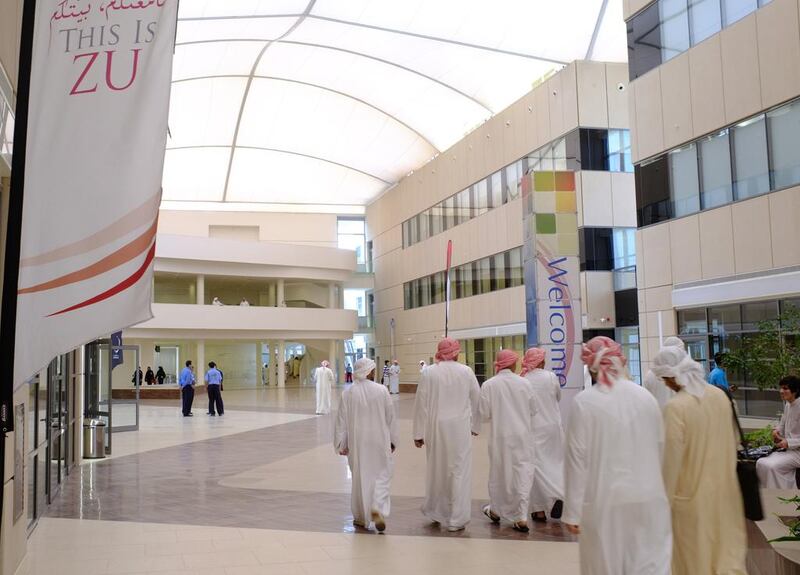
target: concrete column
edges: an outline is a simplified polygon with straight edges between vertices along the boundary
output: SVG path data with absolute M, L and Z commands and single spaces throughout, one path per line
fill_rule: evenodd
M 270 283 L 268 287 L 268 305 L 272 307 L 277 307 L 277 287 L 275 283 Z
M 328 305 L 329 309 L 333 309 L 337 308 L 338 300 L 336 289 L 336 283 L 329 283 L 329 290 Z
M 278 340 L 277 350 L 278 352 L 276 362 L 278 387 L 282 388 L 285 387 L 286 380 L 284 364 L 285 358 L 285 340 Z M 278 290 L 282 292 L 282 289 Z
M 330 340 L 329 349 L 329 361 L 331 364 L 331 368 L 337 376 L 337 382 L 343 381 L 344 377 L 343 372 L 344 368 L 343 361 L 343 357 L 339 357 L 339 342 L 336 340 Z
M 285 307 L 285 283 L 283 279 L 279 279 L 277 285 L 276 303 L 276 307 Z
M 205 287 L 204 280 L 204 275 L 198 275 L 196 278 L 196 303 L 199 305 L 204 305 L 205 296 L 205 292 L 204 287 Z
M 204 380 L 204 375 L 206 370 L 205 353 L 205 344 L 204 340 L 199 340 L 197 343 L 197 357 L 195 365 L 195 372 L 196 382 L 199 386 Z

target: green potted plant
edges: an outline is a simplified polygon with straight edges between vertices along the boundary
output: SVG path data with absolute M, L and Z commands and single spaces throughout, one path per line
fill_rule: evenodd
M 787 304 L 777 320 L 762 321 L 758 325 L 758 332 L 744 339 L 741 348 L 726 354 L 726 367 L 731 370 L 746 373 L 749 379 L 753 381 L 760 390 L 776 388 L 781 378 L 787 375 L 800 373 L 800 308 Z

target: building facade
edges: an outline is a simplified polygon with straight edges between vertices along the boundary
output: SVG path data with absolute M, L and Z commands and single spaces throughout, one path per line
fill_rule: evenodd
M 748 1 L 713 0 L 701 3 L 675 0 L 652 2 L 630 1 L 626 7 L 630 61 L 630 113 L 633 161 L 636 165 L 639 310 L 643 366 L 648 366 L 664 336 L 680 335 L 688 344 L 693 356 L 708 367 L 716 352 L 735 351 L 762 320 L 774 320 L 800 297 L 800 131 L 800 27 L 796 0 Z M 729 373 L 729 379 L 740 387 L 737 396 L 744 414 L 774 417 L 780 406 L 776 392 L 758 392 L 747 373 Z
M 626 340 L 634 364 L 638 364 L 637 311 L 635 293 L 635 204 L 627 109 L 627 70 L 625 65 L 578 61 L 542 81 L 525 96 L 399 183 L 367 208 L 367 237 L 375 274 L 375 351 L 381 359 L 398 358 L 406 390 L 412 391 L 418 379 L 418 361 L 430 362 L 445 331 L 446 252 L 449 240 L 453 246 L 449 335 L 462 340 L 463 360 L 473 368 L 481 382 L 492 375 L 493 358 L 500 349 L 509 348 L 522 352 L 527 345 L 525 291 L 523 276 L 523 180 L 540 171 L 575 171 L 580 251 L 581 323 L 585 337 L 602 333 Z

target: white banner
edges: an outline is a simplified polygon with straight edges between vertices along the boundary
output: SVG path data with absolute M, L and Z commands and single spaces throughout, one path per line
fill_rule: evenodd
M 177 0 L 38 0 L 32 64 L 17 317 L 14 389 L 47 365 L 52 358 L 77 346 L 153 317 L 150 310 L 152 269 L 166 138 L 172 64 L 177 15 Z

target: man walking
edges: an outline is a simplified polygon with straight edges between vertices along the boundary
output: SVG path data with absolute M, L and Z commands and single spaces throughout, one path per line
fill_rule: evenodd
M 205 381 L 207 385 L 207 390 L 209 402 L 208 407 L 208 415 L 215 416 L 215 405 L 216 411 L 221 417 L 224 413 L 224 407 L 221 394 L 222 374 L 217 368 L 214 361 L 208 363 L 209 369 L 205 375 Z
M 390 510 L 390 483 L 393 467 L 393 455 L 397 440 L 397 424 L 393 403 L 386 388 L 374 382 L 376 362 L 368 358 L 359 358 L 355 364 L 355 383 L 343 392 L 337 415 L 334 437 L 334 447 L 338 454 L 347 456 L 352 478 L 351 506 L 354 526 L 366 528 L 371 520 L 379 532 L 384 531 Z
M 185 366 L 181 371 L 179 377 L 179 383 L 181 391 L 183 416 L 188 417 L 193 416 L 192 407 L 194 396 L 195 377 L 193 372 L 192 361 L 186 359 Z
M 460 346 L 457 340 L 446 338 L 439 342 L 436 357 L 437 363 L 423 372 L 417 390 L 414 411 L 413 437 L 416 448 L 426 447 L 426 496 L 422 509 L 423 515 L 453 532 L 463 530 L 471 518 L 471 502 L 472 446 L 470 434 L 477 436 L 480 430 L 479 404 L 480 389 L 472 369 L 457 362 Z

